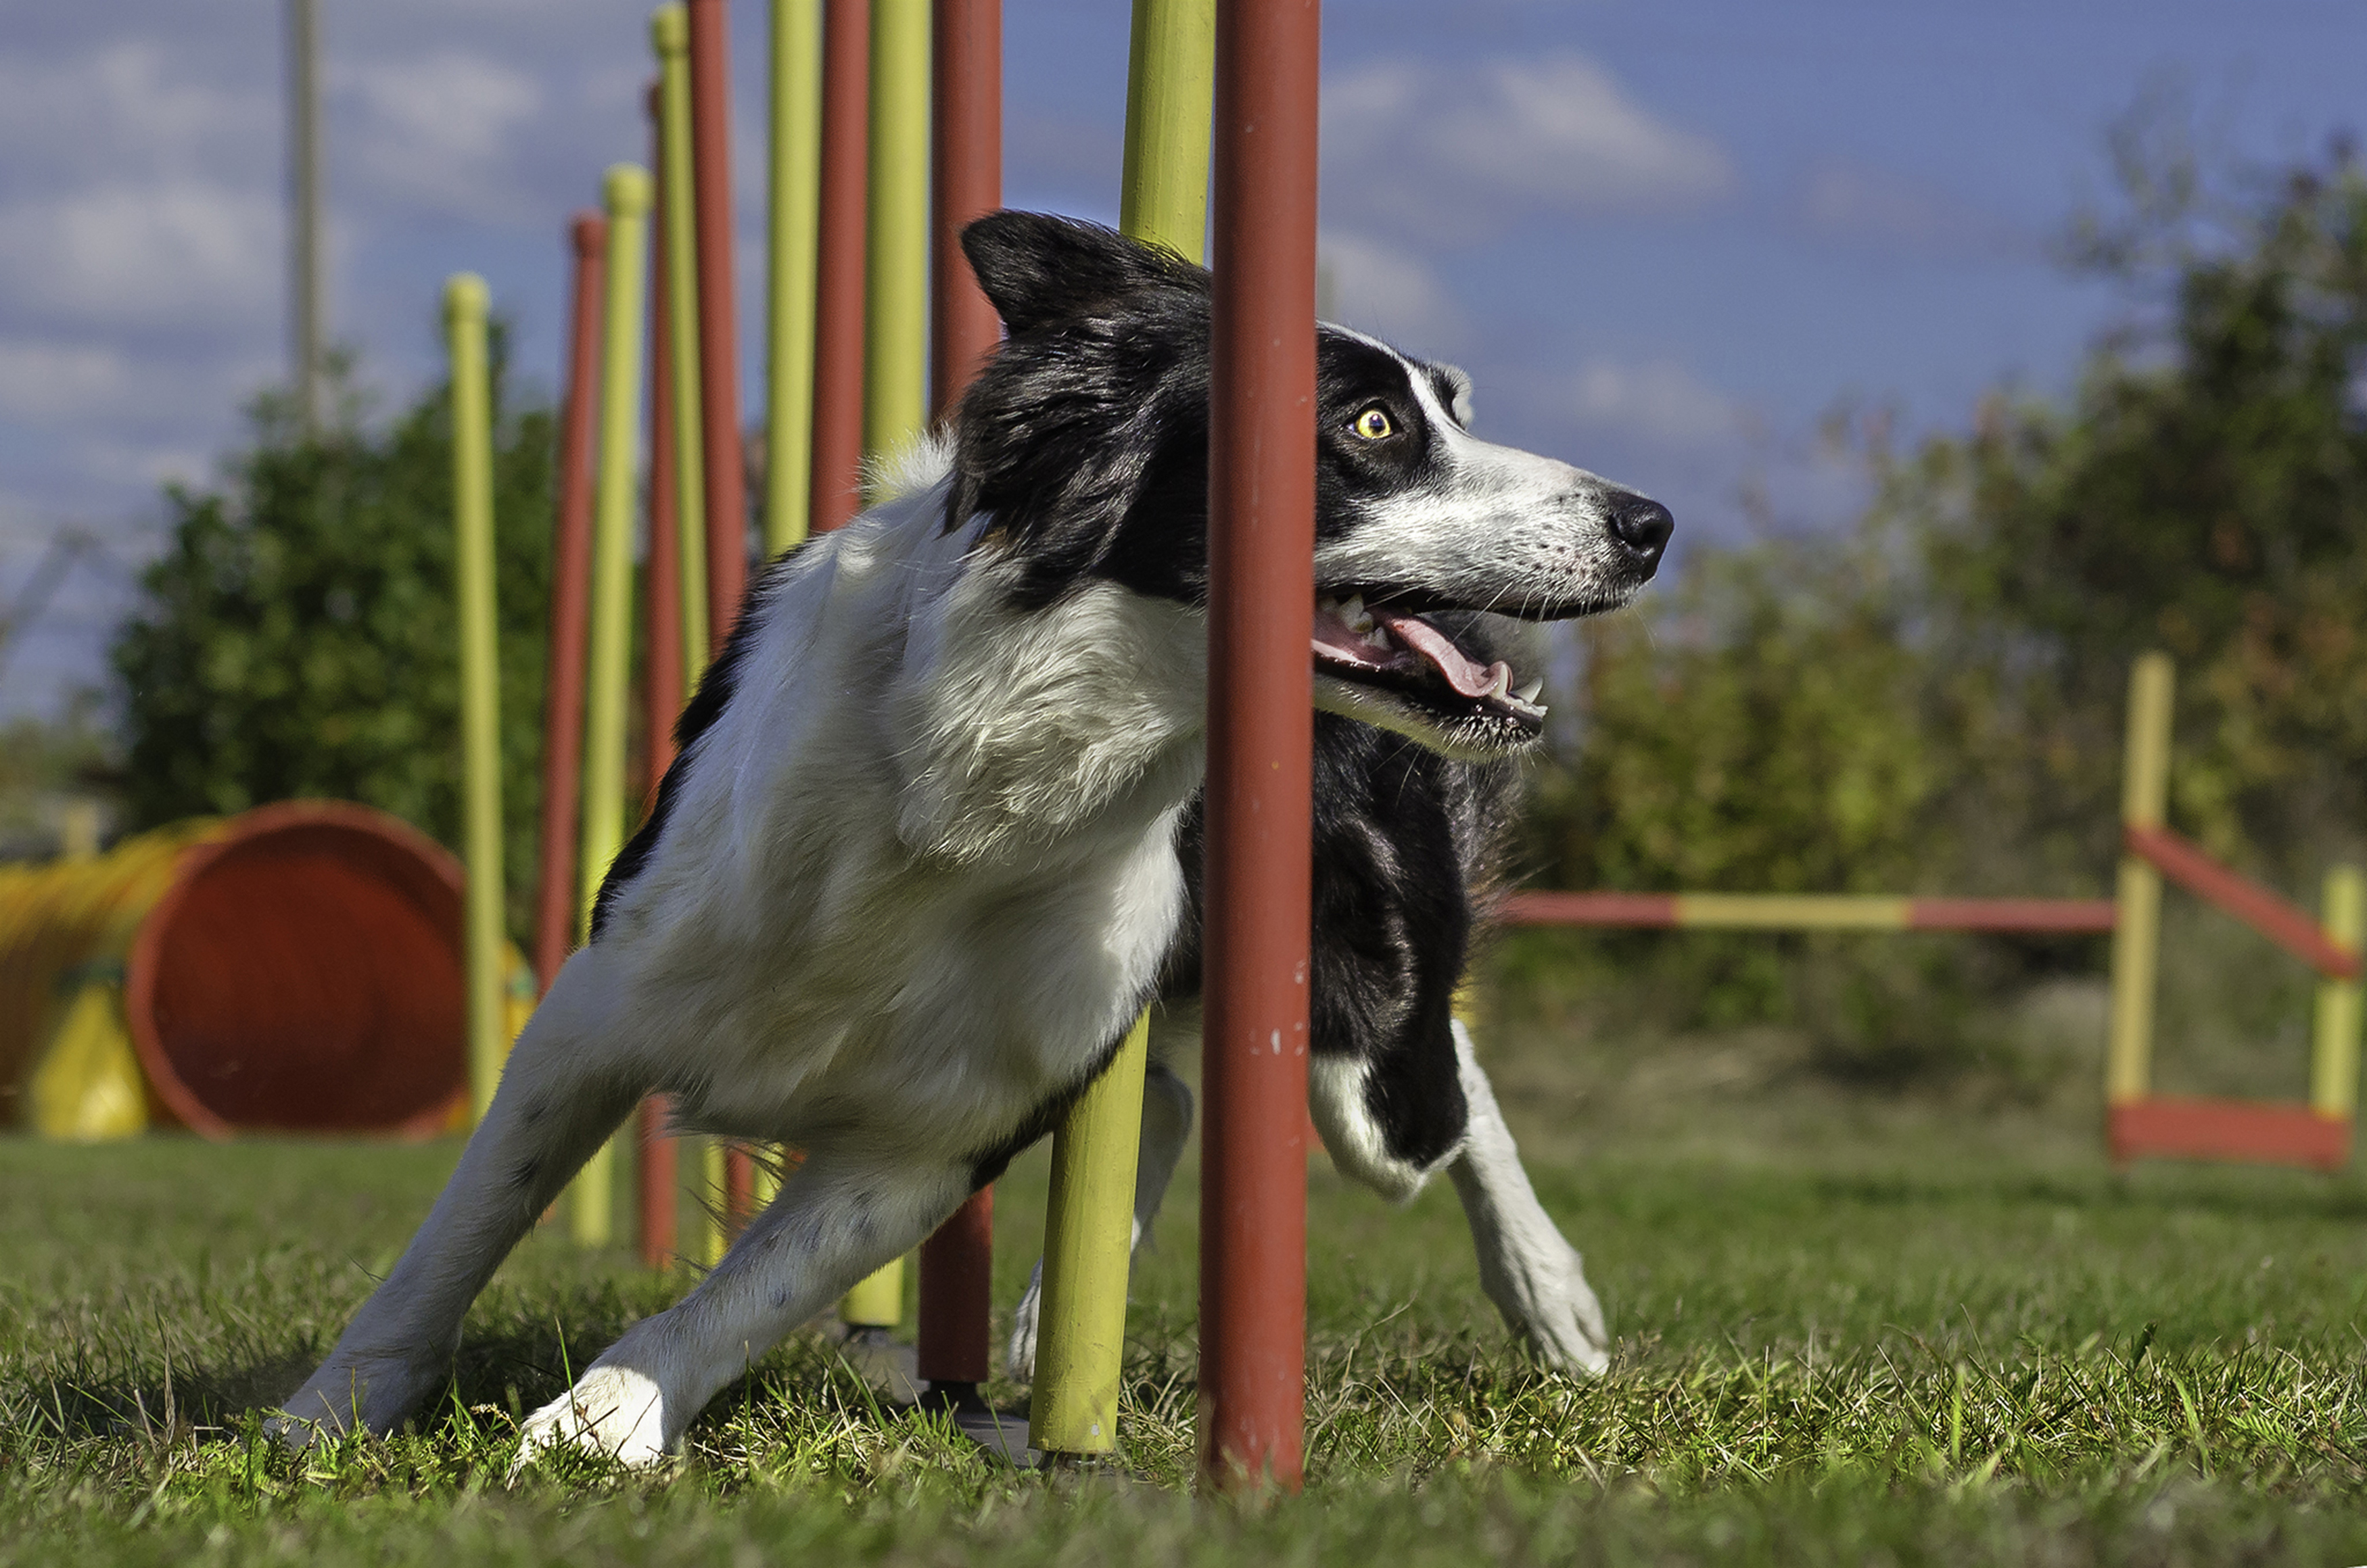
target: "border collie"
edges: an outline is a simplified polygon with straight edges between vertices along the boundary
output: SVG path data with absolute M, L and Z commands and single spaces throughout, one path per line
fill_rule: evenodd
M 675 1306 L 636 1324 L 528 1423 L 523 1450 L 566 1441 L 639 1465 L 657 1461 L 720 1387 L 874 1269 L 906 1251 L 1057 1121 L 1156 993 L 1190 897 L 1176 841 L 1204 776 L 1209 275 L 1176 257 L 1080 222 L 1003 212 L 969 226 L 964 250 L 1009 332 L 946 434 L 912 458 L 883 503 L 772 566 L 679 723 L 680 750 L 649 820 L 608 872 L 587 944 L 568 961 L 515 1046 L 493 1101 L 416 1238 L 279 1420 L 282 1433 L 395 1427 L 444 1385 L 465 1311 L 505 1254 L 646 1092 L 663 1091 L 688 1130 L 799 1146 L 805 1156 L 716 1268 Z M 1330 325 L 1319 337 L 1315 704 L 1452 757 L 1487 763 L 1533 745 L 1544 717 L 1500 659 L 1457 634 L 1459 611 L 1550 620 L 1616 607 L 1651 576 L 1670 525 L 1659 505 L 1563 463 L 1478 441 L 1465 428 L 1465 379 Z M 1433 1165 L 1453 1153 L 1451 1119 L 1390 1109 L 1434 1089 L 1384 1056 L 1314 1073 L 1322 1123 L 1353 1168 Z

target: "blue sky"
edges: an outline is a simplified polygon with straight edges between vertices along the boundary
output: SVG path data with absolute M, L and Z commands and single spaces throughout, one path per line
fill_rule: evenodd
M 1840 401 L 1895 406 L 1910 430 L 1958 426 L 1990 385 L 2063 389 L 2085 344 L 2133 302 L 2056 265 L 2050 246 L 2076 209 L 2109 196 L 2106 128 L 2147 93 L 2187 103 L 2209 161 L 2229 170 L 2304 155 L 2360 123 L 2367 8 L 2333 0 L 1738 4 L 1738 0 L 1333 0 L 1326 11 L 1324 248 L 1335 314 L 1473 370 L 1484 429 L 1610 474 L 1669 502 L 1684 539 L 1738 537 L 1751 490 L 1795 526 L 1845 520 L 1858 493 L 1850 470 L 1818 454 L 1817 420 Z M 85 526 L 103 541 L 8 657 L 0 714 L 54 711 L 74 687 L 102 679 L 104 643 L 161 531 L 160 483 L 206 479 L 242 431 L 241 406 L 284 367 L 280 6 L 274 0 L 137 0 L 40 7 L 17 0 L 0 47 L 0 605 L 26 580 L 60 526 Z M 522 329 L 522 367 L 549 385 L 559 366 L 564 222 L 611 162 L 643 154 L 638 93 L 650 70 L 641 0 L 324 0 L 334 328 L 391 409 L 434 372 L 436 291 L 449 271 L 480 270 Z M 1127 51 L 1125 0 L 1007 0 L 1007 197 L 1013 203 L 1114 218 Z M 744 301 L 753 383 L 765 5 L 734 0 Z

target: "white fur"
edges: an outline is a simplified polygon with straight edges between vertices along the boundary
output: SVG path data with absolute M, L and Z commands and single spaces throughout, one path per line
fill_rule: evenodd
M 425 1226 L 323 1366 L 287 1406 L 298 1422 L 387 1429 L 444 1376 L 466 1305 L 534 1216 L 644 1091 L 663 1090 L 690 1130 L 798 1145 L 806 1158 L 715 1271 L 674 1308 L 636 1325 L 530 1426 L 529 1442 L 571 1441 L 643 1463 L 677 1444 L 685 1426 L 728 1380 L 870 1270 L 916 1244 L 968 1193 L 971 1161 L 1086 1075 L 1144 1004 L 1184 906 L 1173 823 L 1202 778 L 1203 615 L 1098 582 L 1030 615 L 1008 609 L 1000 559 L 972 526 L 945 534 L 939 481 L 889 502 L 808 548 L 747 607 L 756 629 L 719 718 L 694 743 L 658 850 L 617 897 L 599 940 L 570 959 L 519 1042 L 492 1109 Z

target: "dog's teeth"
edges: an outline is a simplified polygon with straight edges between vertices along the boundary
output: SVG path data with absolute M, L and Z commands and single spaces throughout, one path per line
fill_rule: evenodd
M 1495 668 L 1493 679 L 1484 696 L 1489 699 L 1502 699 L 1510 694 L 1510 671 L 1508 666 L 1499 663 Z
M 1521 702 L 1527 705 L 1534 705 L 1543 684 L 1542 678 L 1538 678 L 1528 682 L 1514 692 L 1513 695 Z
M 1360 594 L 1352 596 L 1340 606 L 1340 615 L 1351 630 L 1362 635 L 1370 633 L 1377 624 L 1364 604 Z
M 1329 597 L 1318 599 L 1316 607 L 1318 615 L 1339 616 L 1341 607 L 1338 600 Z

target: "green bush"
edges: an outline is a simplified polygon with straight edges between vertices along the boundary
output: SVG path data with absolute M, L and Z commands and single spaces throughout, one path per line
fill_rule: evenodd
M 167 491 L 174 519 L 169 547 L 142 575 L 140 604 L 112 648 L 127 728 L 127 805 L 135 826 L 306 795 L 360 800 L 402 817 L 450 846 L 459 843 L 461 792 L 448 389 L 437 386 L 380 433 L 366 430 L 349 396 L 334 426 L 307 437 L 284 401 L 266 398 L 255 407 L 253 445 L 230 459 L 220 489 Z M 494 333 L 495 485 L 503 797 L 512 930 L 526 930 L 535 860 L 554 471 L 550 410 L 507 396 L 503 333 Z

